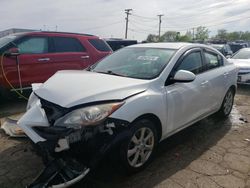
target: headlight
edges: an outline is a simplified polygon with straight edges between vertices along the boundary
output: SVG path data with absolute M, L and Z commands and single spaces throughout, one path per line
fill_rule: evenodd
M 61 118 L 56 121 L 55 124 L 57 126 L 62 126 L 70 128 L 74 128 L 77 129 L 82 127 L 83 126 L 87 126 L 96 125 L 103 121 L 110 115 L 124 104 L 124 102 L 120 102 L 116 103 L 112 103 L 97 105 L 83 108 L 79 109 L 73 111 Z

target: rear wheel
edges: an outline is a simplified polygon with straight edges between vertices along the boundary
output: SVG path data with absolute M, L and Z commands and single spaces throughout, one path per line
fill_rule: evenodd
M 123 167 L 125 167 L 126 171 L 131 173 L 136 172 L 142 169 L 148 165 L 152 159 L 156 147 L 158 142 L 158 139 L 156 129 L 153 122 L 149 120 L 145 119 L 141 119 L 143 120 L 139 120 L 132 124 L 131 133 L 129 138 L 121 145 L 120 152 L 120 157 L 122 164 Z
M 231 112 L 233 105 L 234 101 L 234 97 L 235 93 L 233 89 L 231 87 L 227 92 L 224 98 L 223 102 L 219 111 L 218 110 L 218 115 L 222 117 L 228 117 Z

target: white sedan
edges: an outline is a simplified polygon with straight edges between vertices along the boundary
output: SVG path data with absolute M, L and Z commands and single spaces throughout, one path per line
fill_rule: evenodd
M 106 154 L 115 149 L 121 165 L 128 171 L 133 172 L 140 170 L 146 166 L 151 160 L 155 151 L 157 144 L 171 135 L 212 114 L 217 113 L 224 118 L 230 114 L 233 104 L 237 81 L 237 68 L 233 63 L 229 63 L 219 51 L 205 45 L 184 43 L 157 43 L 155 44 L 142 44 L 126 47 L 105 58 L 101 61 L 84 71 L 59 71 L 43 84 L 33 85 L 33 92 L 30 97 L 26 114 L 17 122 L 27 135 L 38 147 L 47 166 L 43 172 L 29 187 L 58 185 L 56 186 L 68 186 L 83 178 L 89 171 L 93 169 Z
M 238 81 L 237 79 L 238 84 L 250 84 L 250 48 L 245 48 L 241 49 L 229 59 L 229 61 L 234 63 L 239 69 L 238 77 Z

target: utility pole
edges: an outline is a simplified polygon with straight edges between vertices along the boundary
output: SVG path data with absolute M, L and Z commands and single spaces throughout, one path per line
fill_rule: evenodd
M 130 11 L 132 11 L 132 9 L 125 9 L 126 19 L 125 17 L 126 22 L 125 35 L 125 39 L 127 39 L 128 27 L 129 15 L 131 15 Z
M 161 17 L 165 15 L 161 14 L 156 16 L 160 17 L 159 18 L 159 37 L 158 35 L 159 39 L 160 41 L 161 28 L 161 21 L 162 23 Z

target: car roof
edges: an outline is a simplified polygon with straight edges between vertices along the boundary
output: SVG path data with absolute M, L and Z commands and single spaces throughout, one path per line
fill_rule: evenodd
M 164 43 L 147 43 L 132 45 L 125 48 L 137 47 L 154 48 L 158 48 L 175 49 L 179 49 L 183 47 L 190 46 L 194 46 L 201 47 L 199 46 L 204 46 L 206 45 L 198 44 L 189 43 L 175 42 L 168 42 Z
M 52 35 L 56 36 L 55 35 L 61 36 L 65 35 L 63 36 L 75 36 L 75 35 L 79 36 L 92 37 L 90 38 L 94 37 L 98 37 L 97 36 L 88 34 L 80 33 L 63 32 L 49 31 L 33 31 L 31 32 L 26 32 L 16 33 L 13 35 L 35 35 L 39 34 L 40 36 L 40 34 L 45 35 Z

